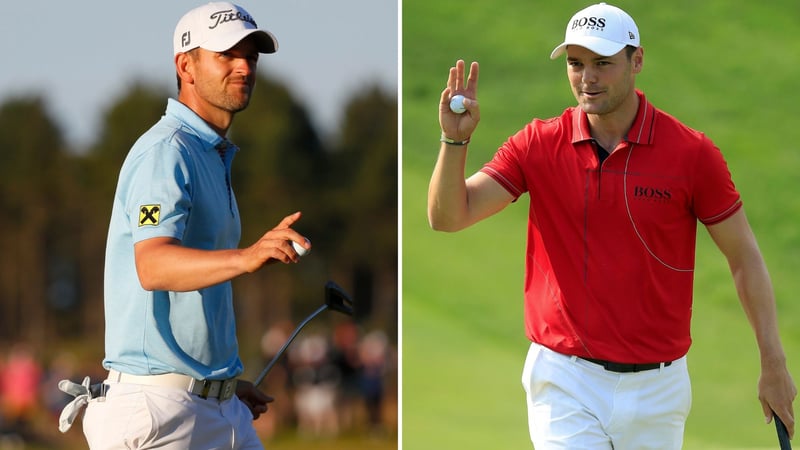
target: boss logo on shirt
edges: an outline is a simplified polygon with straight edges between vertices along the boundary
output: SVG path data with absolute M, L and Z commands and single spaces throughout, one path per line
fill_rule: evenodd
M 160 214 L 160 205 L 156 204 L 157 205 L 142 205 L 139 210 L 139 226 L 155 226 L 159 224 Z
M 672 194 L 669 189 L 663 188 L 658 188 L 643 186 L 634 186 L 634 198 L 637 199 L 647 200 L 666 201 L 670 200 L 672 198 Z

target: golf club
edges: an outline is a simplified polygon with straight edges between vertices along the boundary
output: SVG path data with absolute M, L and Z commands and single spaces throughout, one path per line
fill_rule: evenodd
M 780 450 L 792 450 L 792 448 L 790 440 L 786 426 L 778 416 L 778 415 L 773 412 L 773 417 L 780 446 Z
M 342 288 L 332 281 L 328 281 L 325 286 L 325 303 L 302 321 L 296 328 L 280 349 L 269 362 L 254 382 L 255 387 L 260 385 L 260 384 L 304 326 L 325 310 L 330 309 L 351 316 L 353 315 L 353 303 L 350 297 Z

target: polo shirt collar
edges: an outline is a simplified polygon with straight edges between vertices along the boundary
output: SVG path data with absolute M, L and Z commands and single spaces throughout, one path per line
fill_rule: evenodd
M 655 109 L 647 100 L 642 91 L 636 89 L 636 93 L 639 98 L 639 106 L 636 117 L 627 135 L 627 141 L 639 144 L 652 144 L 654 136 Z M 589 125 L 588 116 L 580 107 L 573 108 L 572 133 L 572 144 L 592 139 Z
M 215 149 L 219 146 L 227 148 L 235 147 L 227 139 L 222 137 L 191 109 L 179 101 L 169 97 L 166 112 L 167 116 L 172 116 L 191 129 L 193 133 L 197 135 L 205 145 L 206 150 Z

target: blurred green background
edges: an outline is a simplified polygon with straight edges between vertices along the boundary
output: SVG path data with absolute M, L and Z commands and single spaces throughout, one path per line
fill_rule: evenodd
M 520 375 L 527 348 L 522 319 L 522 284 L 527 198 L 485 221 L 456 234 L 436 233 L 429 229 L 425 213 L 427 186 L 439 147 L 438 98 L 446 82 L 448 68 L 458 59 L 481 62 L 479 89 L 482 119 L 469 150 L 467 176 L 480 168 L 504 140 L 535 117 L 553 117 L 575 102 L 566 79 L 564 60 L 549 61 L 549 52 L 561 41 L 568 18 L 592 2 L 571 0 L 558 2 L 521 0 L 471 2 L 404 0 L 402 4 L 402 418 L 402 449 L 530 449 Z M 796 300 L 800 279 L 795 273 L 800 261 L 799 195 L 800 129 L 797 125 L 797 80 L 800 69 L 800 8 L 795 0 L 760 2 L 683 0 L 660 2 L 626 0 L 612 3 L 628 11 L 638 23 L 645 52 L 644 69 L 636 82 L 653 104 L 713 138 L 725 155 L 771 273 L 776 292 L 781 332 L 791 372 L 800 374 L 800 308 Z M 693 408 L 686 428 L 685 449 L 741 449 L 778 448 L 773 425 L 765 425 L 757 395 L 759 360 L 754 337 L 740 306 L 724 259 L 701 226 L 699 230 L 693 325 L 694 344 L 688 356 L 693 383 Z

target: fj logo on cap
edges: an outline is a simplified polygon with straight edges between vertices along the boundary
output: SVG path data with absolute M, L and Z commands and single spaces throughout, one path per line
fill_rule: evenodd
M 181 37 L 181 45 L 182 47 L 186 47 L 190 44 L 191 40 L 191 35 L 190 31 L 186 31 L 188 32 L 183 33 Z
M 139 226 L 155 226 L 159 224 L 160 214 L 160 205 L 141 205 L 139 212 Z

